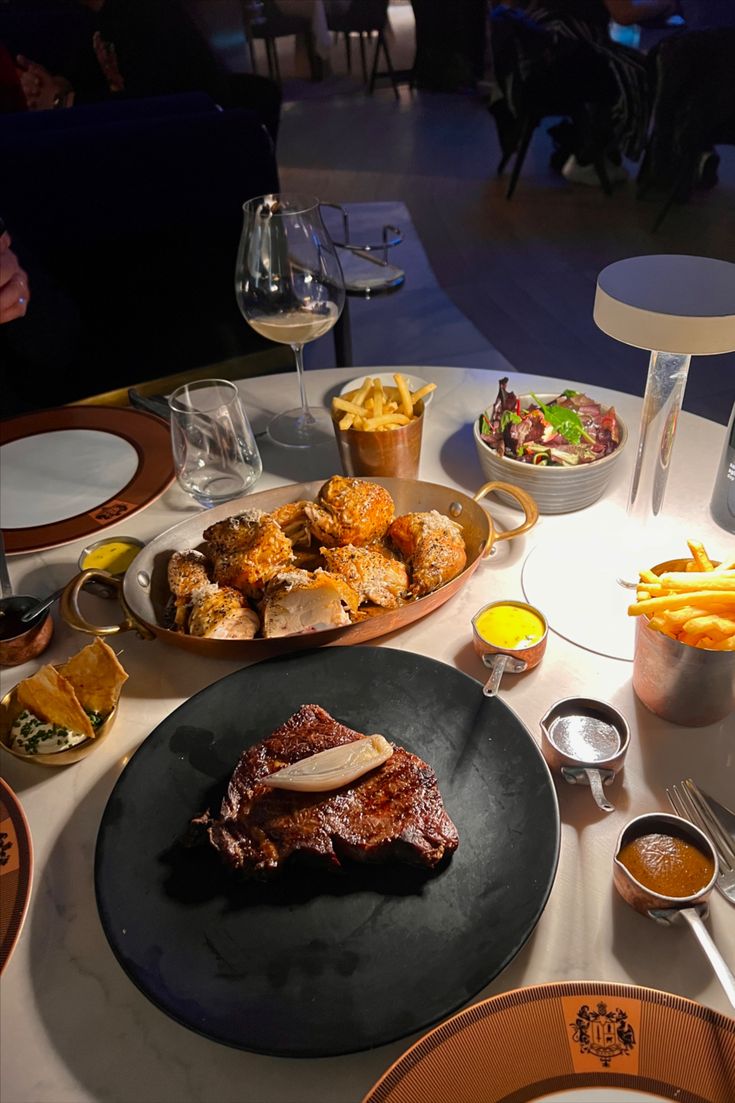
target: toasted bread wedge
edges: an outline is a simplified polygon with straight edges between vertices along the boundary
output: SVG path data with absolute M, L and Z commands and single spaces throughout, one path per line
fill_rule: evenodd
M 21 710 L 26 709 L 41 720 L 83 734 L 86 738 L 93 739 L 95 734 L 89 718 L 82 707 L 70 682 L 51 665 L 46 665 L 31 677 L 20 682 L 15 693 Z
M 122 686 L 129 676 L 119 662 L 113 650 L 99 638 L 95 638 L 94 642 L 84 648 L 64 664 L 58 667 L 59 672 L 72 686 L 83 709 L 103 715 L 109 714 L 118 702 Z

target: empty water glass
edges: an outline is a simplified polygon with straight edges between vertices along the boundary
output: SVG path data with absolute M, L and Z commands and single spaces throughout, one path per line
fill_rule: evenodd
M 220 379 L 208 379 L 182 385 L 169 398 L 173 455 L 177 478 L 183 489 L 202 505 L 208 508 L 244 495 L 262 474 L 262 462 L 249 421 L 240 400 L 237 388 L 232 382 Z

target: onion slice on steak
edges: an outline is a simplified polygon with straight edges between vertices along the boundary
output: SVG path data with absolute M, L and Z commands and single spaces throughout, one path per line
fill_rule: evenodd
M 374 734 L 369 736 L 316 753 L 260 779 L 260 783 L 268 787 L 299 791 L 315 792 L 336 790 L 386 762 L 393 753 L 393 747 L 382 735 Z

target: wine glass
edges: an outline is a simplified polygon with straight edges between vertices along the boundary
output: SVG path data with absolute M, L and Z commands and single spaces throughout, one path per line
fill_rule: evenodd
M 236 265 L 235 288 L 238 305 L 246 321 L 255 331 L 271 340 L 290 345 L 294 352 L 299 381 L 301 406 L 277 415 L 267 427 L 271 438 L 278 443 L 293 447 L 304 447 L 334 439 L 328 410 L 309 407 L 306 394 L 303 354 L 303 345 L 322 336 L 336 324 L 344 305 L 345 292 L 343 275 L 335 247 L 323 223 L 318 199 L 312 196 L 280 193 L 264 195 L 248 200 L 243 206 L 244 218 Z

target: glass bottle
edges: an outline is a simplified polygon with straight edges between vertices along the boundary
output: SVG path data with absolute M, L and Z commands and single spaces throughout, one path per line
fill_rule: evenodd
M 711 514 L 716 523 L 730 533 L 735 533 L 735 403 L 728 424 L 724 446 L 720 462 L 718 466 L 710 506 Z

